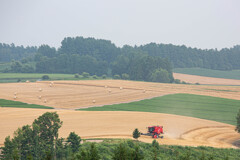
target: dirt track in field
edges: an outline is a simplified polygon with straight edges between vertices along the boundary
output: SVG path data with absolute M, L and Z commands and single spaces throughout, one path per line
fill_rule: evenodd
M 146 82 L 127 81 L 119 80 L 94 80 L 90 81 L 55 81 L 52 87 L 49 86 L 51 82 L 23 83 L 4 83 L 0 84 L 0 98 L 10 100 L 14 100 L 14 93 L 17 92 L 17 101 L 29 103 L 50 106 L 59 109 L 73 109 L 85 107 L 98 106 L 110 104 L 123 103 L 145 99 L 164 95 L 168 94 L 181 93 L 186 93 L 204 95 L 227 98 L 240 100 L 240 86 L 217 86 L 195 85 L 173 84 L 154 83 Z M 38 97 L 41 96 L 41 99 Z
M 142 132 L 146 132 L 146 126 L 155 125 L 164 125 L 164 139 L 158 139 L 160 144 L 175 145 L 200 146 L 198 145 L 225 148 L 234 148 L 232 143 L 240 138 L 239 134 L 234 131 L 234 126 L 217 122 L 194 118 L 174 115 L 157 113 L 129 112 L 110 112 L 105 111 L 100 112 L 57 110 L 57 112 L 60 116 L 60 118 L 63 122 L 63 126 L 60 130 L 60 137 L 67 137 L 70 132 L 74 131 L 83 138 L 132 138 L 132 133 L 135 128 L 137 128 Z M 52 110 L 33 109 L 13 108 L 0 108 L 0 124 L 1 128 L 0 133 L 0 145 L 2 145 L 6 136 L 13 135 L 13 133 L 17 128 L 27 124 L 31 124 L 37 117 L 47 111 L 54 111 Z M 147 136 L 143 136 L 139 139 L 142 141 L 151 143 L 153 139 Z
M 188 83 L 193 83 L 193 84 L 197 83 L 202 84 L 224 85 L 240 85 L 240 80 L 228 79 L 221 78 L 217 78 L 201 76 L 185 74 L 177 73 L 173 73 L 174 78 L 177 79 L 181 79 L 179 80 L 184 81 Z

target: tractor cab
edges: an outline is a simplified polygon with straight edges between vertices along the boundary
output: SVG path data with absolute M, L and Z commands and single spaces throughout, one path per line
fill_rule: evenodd
M 148 129 L 149 134 L 150 133 L 154 133 L 161 134 L 163 133 L 163 126 L 149 126 Z
M 155 129 L 155 127 L 148 127 L 148 131 L 149 133 L 153 133 Z
M 154 138 L 162 138 L 164 137 L 159 135 L 163 134 L 163 126 L 150 126 L 146 128 L 148 128 L 148 133 L 141 133 L 141 135 L 145 135 L 152 136 Z

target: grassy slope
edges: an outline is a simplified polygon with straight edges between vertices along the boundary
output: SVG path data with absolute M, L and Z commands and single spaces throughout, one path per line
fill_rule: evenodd
M 8 100 L 2 99 L 0 99 L 0 106 L 3 107 L 7 107 L 22 108 L 34 108 L 49 109 L 54 109 L 51 107 L 43 106 L 41 105 L 29 104 L 21 102 Z
M 240 70 L 226 71 L 214 70 L 199 68 L 175 68 L 173 71 L 173 72 L 178 73 L 188 74 L 193 75 L 205 76 L 209 77 L 222 78 L 232 79 L 236 79 L 240 80 Z
M 34 81 L 41 79 L 43 75 L 48 75 L 50 78 L 50 80 L 81 80 L 85 79 L 81 76 L 78 78 L 74 78 L 74 74 L 50 74 L 46 73 L 42 74 L 36 73 L 0 73 L 0 82 L 4 83 L 11 82 L 17 82 L 18 79 L 21 79 L 21 81 L 27 81 L 25 80 Z M 94 79 L 91 77 L 87 79 Z
M 111 105 L 100 107 L 95 107 L 83 109 L 80 110 L 97 111 L 134 111 L 149 112 L 166 113 L 180 115 L 193 117 L 211 120 L 217 121 L 234 125 L 237 123 L 235 118 L 237 113 L 240 108 L 240 100 L 234 100 L 214 97 L 197 95 L 187 94 L 174 94 L 172 95 L 168 95 L 147 100 L 144 100 L 136 102 L 121 104 Z

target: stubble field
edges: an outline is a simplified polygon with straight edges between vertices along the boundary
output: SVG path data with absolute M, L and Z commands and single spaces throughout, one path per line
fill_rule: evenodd
M 69 132 L 74 131 L 83 138 L 131 138 L 132 132 L 136 127 L 141 131 L 146 133 L 146 127 L 150 125 L 163 125 L 165 132 L 165 138 L 157 140 L 162 144 L 169 144 L 197 146 L 202 145 L 217 147 L 234 147 L 232 143 L 239 139 L 239 135 L 234 130 L 234 126 L 227 124 L 195 118 L 167 114 L 155 113 L 133 112 L 119 112 L 103 111 L 99 112 L 91 111 L 74 111 L 73 109 L 119 103 L 135 101 L 169 94 L 180 93 L 186 93 L 213 96 L 218 97 L 235 99 L 240 100 L 239 94 L 240 90 L 240 86 L 210 86 L 194 85 L 172 84 L 166 84 L 142 82 L 115 80 L 96 80 L 92 81 L 55 81 L 54 83 L 48 82 L 26 83 L 22 83 L 0 84 L 0 98 L 10 100 L 14 100 L 14 92 L 17 96 L 16 100 L 27 103 L 50 106 L 55 108 L 63 122 L 63 126 L 60 130 L 60 136 L 66 137 Z M 3 144 L 4 138 L 8 135 L 12 135 L 14 130 L 26 124 L 31 124 L 33 120 L 46 111 L 52 111 L 54 110 L 32 109 L 10 108 L 0 108 L 0 144 Z M 139 139 L 145 142 L 151 142 L 153 138 L 144 136 Z
M 234 127 L 232 125 L 206 120 L 169 114 L 155 113 L 133 112 L 92 111 L 80 111 L 58 110 L 57 112 L 63 122 L 63 126 L 60 130 L 60 137 L 67 137 L 70 132 L 74 131 L 83 138 L 132 138 L 132 132 L 136 127 L 143 133 L 147 131 L 146 126 L 157 125 L 164 125 L 164 139 L 157 139 L 160 144 L 174 145 L 203 146 L 209 146 L 221 148 L 233 148 L 235 147 L 231 144 L 238 139 L 239 135 L 234 131 Z M 35 109 L 9 108 L 0 108 L 0 124 L 1 128 L 0 133 L 0 144 L 3 144 L 4 138 L 9 135 L 12 136 L 17 127 L 32 123 L 32 121 L 45 112 L 53 110 Z M 147 136 L 141 136 L 139 140 L 151 143 L 153 139 Z
M 50 87 L 51 82 L 22 83 L 4 83 L 0 84 L 0 98 L 10 100 L 14 100 L 14 93 L 17 93 L 15 100 L 27 103 L 34 104 L 44 105 L 56 108 L 57 109 L 75 109 L 94 106 L 98 106 L 123 103 L 156 97 L 169 94 L 181 93 L 185 93 L 203 95 L 225 98 L 235 99 L 240 100 L 240 86 L 217 86 L 195 85 L 173 84 L 154 83 L 146 82 L 127 81 L 121 80 L 89 80 L 85 81 L 57 81 L 53 82 L 54 84 Z
M 178 73 L 173 73 L 173 76 L 177 79 L 181 79 L 179 80 L 184 81 L 188 83 L 194 83 L 192 84 L 197 83 L 202 84 L 219 85 L 240 85 L 240 80 L 233 79 L 229 79 L 219 78 L 209 77 L 194 75 Z

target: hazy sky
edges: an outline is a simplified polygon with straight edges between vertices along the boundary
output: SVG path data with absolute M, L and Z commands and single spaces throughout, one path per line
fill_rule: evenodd
M 30 46 L 35 45 L 48 44 L 51 46 L 59 47 L 63 38 L 68 36 L 73 37 L 79 36 L 105 39 L 110 40 L 118 46 L 126 44 L 133 45 L 139 45 L 151 42 L 182 45 L 200 48 L 217 48 L 219 49 L 232 46 L 240 43 L 240 0 L 117 0 L 25 0 L 0 0 L 0 43 L 14 43 L 18 45 Z

